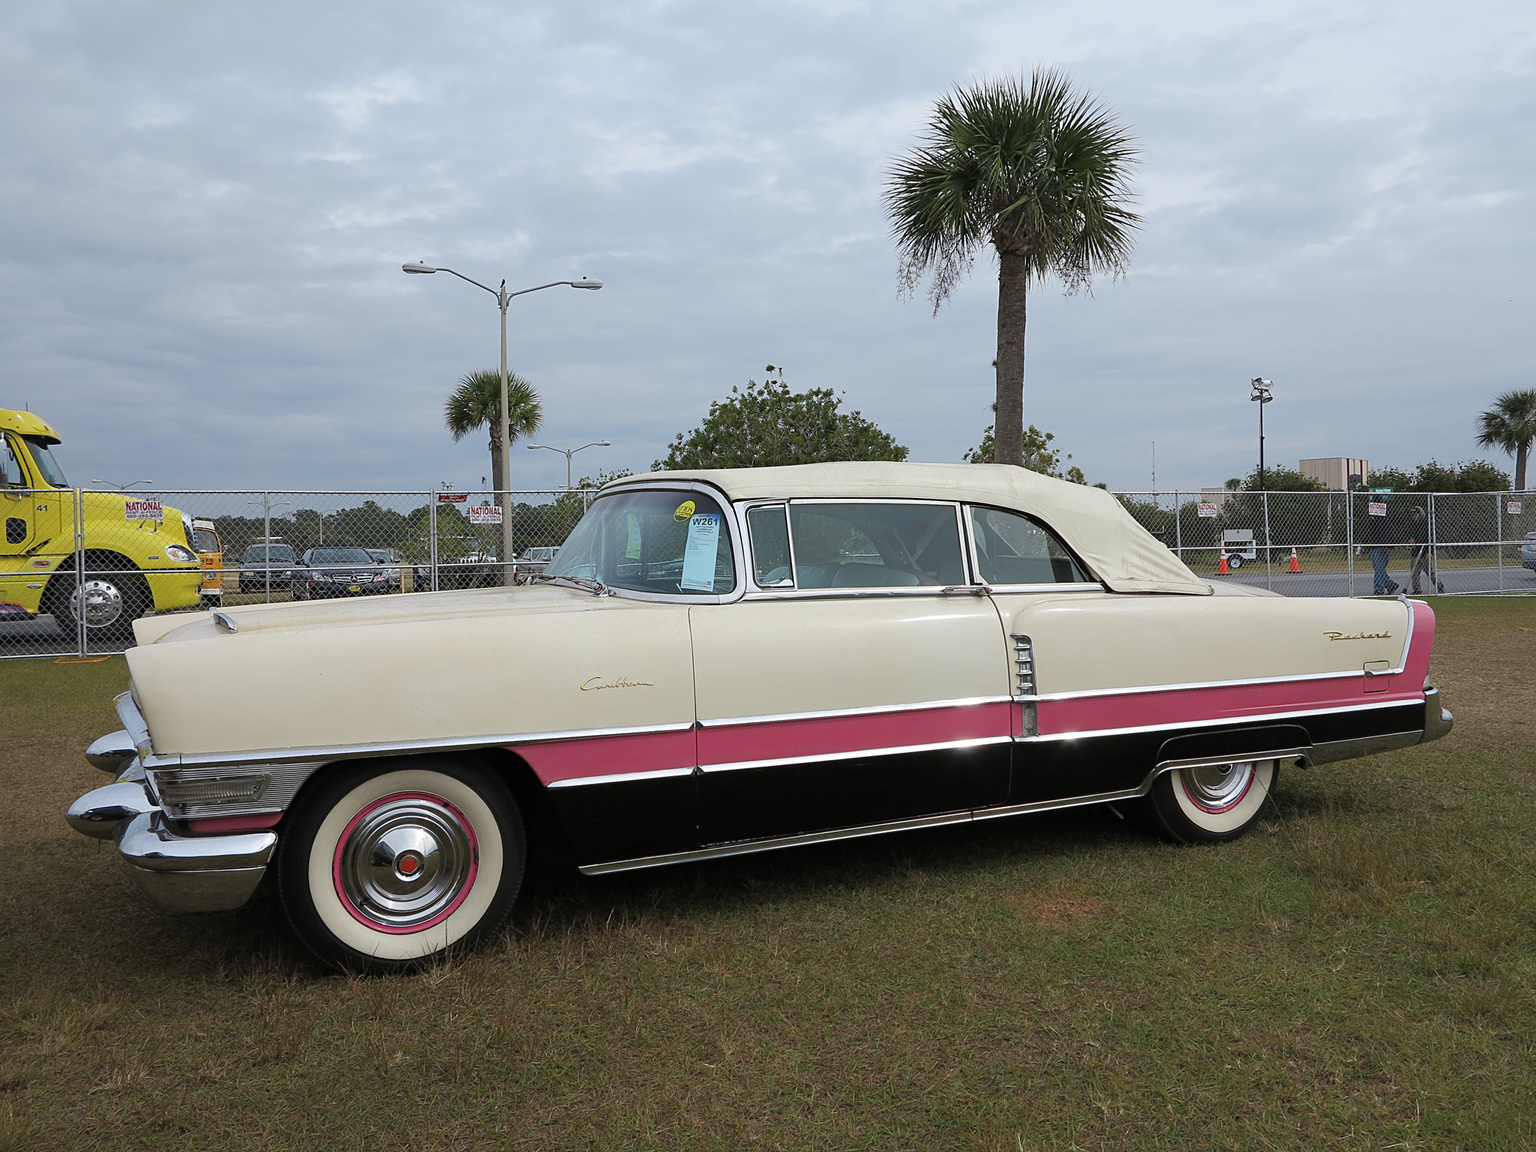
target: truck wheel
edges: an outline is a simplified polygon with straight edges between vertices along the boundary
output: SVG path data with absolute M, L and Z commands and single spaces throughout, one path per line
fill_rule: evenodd
M 502 925 L 517 899 L 526 863 L 526 839 L 519 809 L 509 789 L 497 776 L 477 765 L 444 758 L 358 762 L 323 776 L 284 821 L 277 864 L 279 891 L 289 920 L 302 942 L 324 961 L 347 970 L 381 973 L 414 970 L 452 950 L 469 950 Z
M 1252 827 L 1270 799 L 1278 774 L 1279 760 L 1269 759 L 1171 770 L 1159 776 L 1143 802 L 1143 811 L 1156 832 L 1177 843 L 1190 844 L 1223 842 L 1238 839 Z
M 1243 564 L 1243 560 L 1241 556 L 1233 555 L 1228 555 L 1228 564 L 1229 570 L 1235 571 L 1241 568 Z
M 46 597 L 47 609 L 61 630 L 75 632 L 83 618 L 88 646 L 99 650 L 102 646 L 117 648 L 133 645 L 132 621 L 145 613 L 152 602 L 147 585 L 139 574 L 121 569 L 92 571 L 88 567 L 83 581 L 78 581 L 73 572 L 59 572 L 50 582 Z

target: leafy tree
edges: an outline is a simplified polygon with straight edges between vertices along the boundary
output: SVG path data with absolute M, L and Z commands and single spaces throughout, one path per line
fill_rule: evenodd
M 744 390 L 733 386 L 727 400 L 711 402 L 709 413 L 696 429 L 676 436 L 666 457 L 652 465 L 656 469 L 751 467 L 856 460 L 905 460 L 909 450 L 856 411 L 841 411 L 842 399 L 830 389 L 816 389 L 794 394 L 782 380 L 759 383 L 749 380 Z
M 1326 491 L 1326 487 L 1322 482 L 1304 475 L 1298 471 L 1279 467 L 1265 467 L 1263 476 L 1264 486 L 1260 487 L 1258 469 L 1254 470 L 1242 484 L 1241 489 L 1248 491 L 1303 492 Z
M 1086 477 L 1078 465 L 1067 465 L 1063 471 L 1063 462 L 1072 460 L 1072 455 L 1050 447 L 1055 438 L 1053 433 L 1043 432 L 1031 424 L 1023 435 L 1020 464 L 1027 469 L 1048 476 L 1086 485 Z M 965 461 L 969 463 L 991 463 L 995 456 L 995 443 L 994 426 L 989 425 L 984 431 L 980 445 L 966 453 Z
M 1504 491 L 1510 489 L 1510 475 L 1490 462 L 1481 460 L 1459 463 L 1456 473 L 1456 486 L 1455 491 L 1462 492 Z M 1516 490 L 1525 490 L 1516 484 Z
M 1502 449 L 1515 457 L 1514 488 L 1518 491 L 1527 491 L 1527 465 L 1532 445 L 1536 438 L 1536 388 L 1506 392 L 1498 396 L 1490 409 L 1480 414 L 1477 420 L 1479 446 Z
M 996 396 L 998 463 L 1023 464 L 1023 386 L 1028 288 L 1055 275 L 1070 294 L 1089 287 L 1095 274 L 1123 274 L 1139 219 L 1129 208 L 1129 169 L 1137 161 L 1131 135 L 1096 98 L 1074 92 L 1065 72 L 1038 68 L 1029 78 L 983 80 L 940 97 L 919 147 L 895 162 L 888 174 L 884 199 L 901 260 L 899 274 L 902 291 L 909 294 L 925 276 L 931 276 L 929 296 L 936 312 L 972 267 L 977 253 L 990 245 L 998 257 Z
M 1443 465 L 1432 459 L 1426 464 L 1420 464 L 1412 472 L 1391 466 L 1372 469 L 1367 487 L 1387 487 L 1399 492 L 1471 493 L 1509 490 L 1510 475 L 1488 461 L 1478 460 L 1461 462 L 1454 466 Z
M 455 441 L 484 426 L 489 425 L 489 447 L 492 460 L 492 482 L 494 491 L 503 491 L 509 486 L 501 472 L 500 440 L 501 436 L 500 372 L 496 370 L 481 370 L 466 374 L 445 402 L 445 422 Z M 527 380 L 511 372 L 508 379 L 509 431 L 513 442 L 536 432 L 543 418 L 540 398 Z

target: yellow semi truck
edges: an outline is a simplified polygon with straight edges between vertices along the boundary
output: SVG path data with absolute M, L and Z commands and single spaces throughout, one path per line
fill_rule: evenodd
M 75 493 L 48 449 L 61 439 L 45 421 L 31 412 L 0 409 L 0 513 L 5 529 L 0 541 L 0 622 L 51 614 L 62 631 L 74 633 L 82 623 L 97 647 L 132 643 L 132 620 L 147 613 L 197 607 L 202 576 L 190 517 L 153 499 L 96 492 Z

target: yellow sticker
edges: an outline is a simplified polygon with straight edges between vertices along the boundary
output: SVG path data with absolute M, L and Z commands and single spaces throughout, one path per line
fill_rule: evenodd
M 696 509 L 696 505 L 694 501 L 690 500 L 686 500 L 677 507 L 674 513 L 674 520 L 679 523 L 685 523 L 692 517 Z

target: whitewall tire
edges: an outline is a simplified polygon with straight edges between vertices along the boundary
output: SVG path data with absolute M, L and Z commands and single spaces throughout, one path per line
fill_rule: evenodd
M 282 827 L 277 877 L 285 910 L 300 939 L 325 961 L 356 971 L 388 971 L 415 968 L 452 950 L 471 948 L 506 920 L 521 886 L 526 856 L 524 826 L 509 788 L 493 773 L 479 765 L 443 757 L 416 760 L 368 761 L 335 768 L 302 795 Z
M 1279 762 L 1276 758 L 1170 770 L 1158 776 L 1146 799 L 1147 811 L 1158 831 L 1179 843 L 1210 843 L 1234 840 L 1248 832 L 1270 800 L 1278 775 Z

